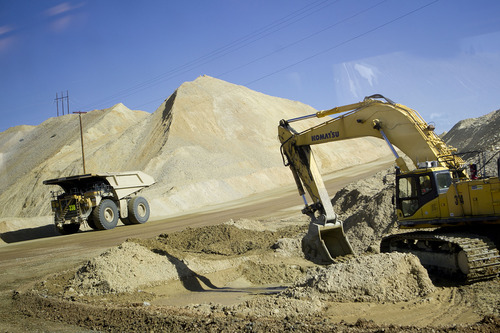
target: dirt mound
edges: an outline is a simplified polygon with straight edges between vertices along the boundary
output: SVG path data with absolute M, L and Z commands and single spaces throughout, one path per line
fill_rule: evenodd
M 74 277 L 70 282 L 65 294 L 77 293 L 87 295 L 102 295 L 112 293 L 132 292 L 142 285 L 148 285 L 162 281 L 167 281 L 178 277 L 175 267 L 166 257 L 153 252 L 133 242 L 125 242 L 119 246 L 111 249 L 105 252 L 99 256 L 90 260 L 77 271 Z
M 251 283 L 264 283 L 290 281 L 303 273 L 298 268 L 289 269 L 286 265 L 279 267 L 260 263 L 255 257 L 273 251 L 286 257 L 290 252 L 298 253 L 298 237 L 303 227 L 288 228 L 279 232 L 266 230 L 256 231 L 236 227 L 234 224 L 223 224 L 198 228 L 189 228 L 181 232 L 160 235 L 154 239 L 132 239 L 90 260 L 77 271 L 66 288 L 66 294 L 99 295 L 131 292 L 140 288 L 196 275 L 210 273 L 242 265 L 239 270 Z M 285 237 L 295 237 L 295 243 Z M 253 263 L 244 263 L 249 260 L 257 260 Z M 249 222 L 254 225 L 259 222 Z M 295 244 L 295 248 L 290 244 Z
M 255 231 L 244 229 L 228 224 L 220 224 L 168 234 L 163 234 L 153 239 L 133 239 L 107 251 L 97 257 L 90 260 L 78 270 L 66 285 L 64 293 L 65 297 L 79 295 L 100 295 L 136 292 L 139 288 L 167 283 L 170 281 L 216 273 L 235 268 L 237 276 L 254 285 L 263 285 L 289 283 L 296 281 L 305 275 L 310 264 L 305 265 L 300 256 L 285 260 L 292 253 L 297 253 L 300 238 L 304 230 L 303 226 L 272 231 Z M 368 256 L 361 256 L 324 268 L 319 268 L 310 272 L 306 280 L 291 288 L 285 295 L 300 298 L 306 295 L 326 295 L 328 299 L 338 301 L 401 301 L 424 295 L 432 291 L 432 285 L 425 271 L 414 256 L 400 254 L 380 254 Z
M 168 247 L 172 247 L 176 249 L 188 252 L 213 254 L 226 256 L 237 255 L 242 255 L 252 251 L 268 249 L 273 245 L 276 240 L 273 232 L 267 231 L 254 231 L 245 229 L 241 229 L 234 226 L 224 224 L 216 226 L 210 226 L 202 228 L 189 228 L 181 232 L 172 234 L 162 234 L 156 239 Z
M 462 120 L 453 126 L 452 129 L 443 136 L 443 140 L 460 151 L 471 151 L 481 149 L 488 149 L 494 146 L 500 146 L 500 133 L 497 128 L 500 128 L 500 110 L 497 110 L 480 117 Z
M 309 273 L 307 278 L 286 292 L 290 297 L 301 298 L 315 296 L 325 300 L 340 302 L 393 302 L 408 301 L 415 298 L 424 296 L 434 291 L 434 287 L 426 271 L 415 256 L 409 254 L 391 253 L 378 254 L 354 257 L 345 262 L 335 264 Z
M 311 107 L 298 102 L 270 96 L 205 75 L 191 82 L 184 83 L 151 114 L 141 111 L 133 111 L 120 104 L 104 110 L 95 110 L 82 115 L 87 173 L 140 170 L 152 175 L 157 183 L 141 193 L 150 201 L 152 219 L 238 199 L 294 182 L 291 173 L 282 164 L 277 137 L 277 127 L 280 119 L 287 119 L 317 112 Z M 44 186 L 43 180 L 82 173 L 79 121 L 77 115 L 70 114 L 50 119 L 35 127 L 19 126 L 0 133 L 0 173 L 6 177 L 0 178 L 0 217 L 29 217 L 50 215 L 50 190 L 60 190 L 58 186 Z M 372 161 L 390 153 L 380 139 L 362 138 L 343 143 L 334 143 L 315 149 L 318 164 L 325 173 L 345 167 Z M 318 121 L 308 120 L 297 124 L 297 131 L 311 126 Z
M 498 170 L 497 159 L 499 158 L 500 142 L 500 110 L 496 110 L 481 117 L 466 119 L 459 122 L 448 132 L 443 136 L 443 140 L 448 144 L 458 149 L 458 153 L 466 153 L 460 156 L 465 160 L 467 164 L 477 164 L 479 168 L 478 170 L 481 175 L 492 176 L 498 176 Z
M 28 292 L 15 292 L 13 297 L 16 308 L 31 316 L 60 321 L 96 330 L 117 331 L 139 330 L 198 331 L 278 331 L 285 330 L 325 332 L 339 330 L 358 332 L 382 330 L 424 332 L 427 328 L 420 327 L 446 319 L 446 323 L 452 323 L 459 318 L 481 318 L 471 313 L 471 303 L 480 314 L 496 314 L 497 297 L 490 297 L 498 288 L 498 282 L 464 287 L 447 291 L 434 287 L 416 257 L 406 254 L 377 254 L 346 257 L 329 266 L 318 266 L 296 255 L 305 226 L 285 221 L 271 223 L 267 221 L 237 220 L 214 226 L 189 229 L 183 232 L 165 234 L 149 239 L 132 239 L 92 259 L 76 270 L 59 273 L 36 284 Z M 382 318 L 396 318 L 408 315 L 413 326 L 387 326 Z M 476 327 L 453 325 L 448 330 L 457 331 L 473 331 Z M 478 326 L 485 329 L 496 326 L 496 318 Z M 427 319 L 420 325 L 416 317 L 425 315 Z M 237 243 L 248 244 L 240 248 Z
M 392 199 L 394 192 L 394 186 L 395 178 L 393 170 L 385 170 L 377 173 L 371 177 L 349 184 L 337 192 L 332 200 L 335 212 L 337 213 L 344 224 L 344 229 L 351 244 L 356 253 L 361 253 L 378 249 L 381 238 L 385 235 L 396 231 L 396 216 Z
M 4 176 L 0 177 L 0 217 L 29 217 L 50 215 L 50 190 L 56 190 L 42 184 L 43 180 L 82 173 L 81 147 L 78 115 L 69 114 L 63 116 L 51 118 L 37 126 L 28 128 L 22 127 L 16 127 L 0 133 L 0 153 L 4 158 L 4 163 L 0 163 L 0 173 Z M 146 111 L 131 111 L 122 104 L 118 104 L 108 109 L 91 111 L 82 117 L 85 127 L 84 135 L 87 172 L 110 171 L 116 171 L 123 170 L 132 156 L 118 148 L 130 145 L 122 139 L 123 134 L 131 132 L 134 126 L 149 115 Z
M 153 175 L 159 184 L 150 190 L 156 214 L 166 215 L 176 212 L 237 199 L 293 182 L 289 169 L 283 167 L 277 136 L 277 127 L 280 119 L 286 119 L 317 112 L 310 107 L 298 102 L 269 96 L 207 76 L 202 76 L 191 82 L 184 82 L 150 117 L 143 133 L 146 144 L 137 152 L 140 158 L 148 161 L 144 171 Z M 375 139 L 368 138 L 351 141 L 349 145 L 334 143 L 328 147 L 316 148 L 318 162 L 325 173 L 347 166 L 359 164 L 389 154 L 382 143 Z M 299 130 L 309 127 L 319 121 L 310 120 L 297 124 Z M 192 193 L 198 193 L 195 200 Z

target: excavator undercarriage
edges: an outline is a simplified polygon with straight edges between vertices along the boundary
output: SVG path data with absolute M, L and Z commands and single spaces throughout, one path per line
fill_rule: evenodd
M 420 260 L 423 266 L 432 272 L 445 275 L 464 282 L 469 283 L 497 276 L 500 272 L 500 255 L 496 244 L 489 238 L 483 235 L 478 234 L 473 231 L 455 231 L 447 229 L 433 231 L 419 231 L 388 236 L 383 239 L 380 246 L 382 252 L 405 252 L 415 254 Z

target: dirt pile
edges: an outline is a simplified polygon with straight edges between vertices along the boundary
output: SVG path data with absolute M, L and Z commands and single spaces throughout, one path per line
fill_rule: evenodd
M 107 251 L 97 257 L 90 260 L 77 271 L 66 288 L 65 295 L 86 295 L 90 296 L 131 292 L 140 288 L 199 275 L 211 273 L 235 267 L 252 283 L 270 283 L 270 281 L 283 281 L 283 276 L 296 274 L 297 269 L 289 270 L 285 267 L 275 269 L 262 263 L 258 256 L 274 250 L 276 254 L 286 256 L 290 253 L 298 253 L 298 235 L 304 227 L 296 226 L 285 231 L 276 232 L 268 230 L 256 231 L 238 227 L 244 223 L 254 225 L 259 223 L 255 221 L 243 220 L 238 222 L 230 221 L 229 223 L 201 228 L 189 228 L 181 232 L 160 235 L 154 239 L 133 239 Z M 290 237 L 295 235 L 295 243 Z M 247 260 L 254 260 L 248 264 Z
M 43 180 L 82 173 L 81 147 L 78 115 L 69 114 L 60 117 L 52 118 L 37 126 L 27 128 L 23 126 L 11 128 L 4 132 L 0 133 L 0 153 L 3 161 L 0 165 L 0 217 L 32 217 L 50 214 L 50 188 L 42 184 Z M 82 116 L 85 127 L 84 141 L 85 145 L 87 172 L 122 170 L 126 168 L 127 161 L 131 159 L 130 151 L 116 148 L 119 144 L 128 148 L 129 143 L 122 140 L 123 133 L 131 132 L 134 127 L 148 116 L 147 112 L 130 110 L 120 103 L 108 109 L 92 111 Z M 114 155 L 111 162 L 109 155 Z
M 462 151 L 470 151 L 482 149 L 488 149 L 494 146 L 500 146 L 500 133 L 498 129 L 500 128 L 500 110 L 497 110 L 480 117 L 462 120 L 453 126 L 451 130 L 442 137 L 445 142 Z
M 407 301 L 427 295 L 434 291 L 434 287 L 426 271 L 415 256 L 409 254 L 393 253 L 384 253 L 354 257 L 346 261 L 310 272 L 304 281 L 289 289 L 286 294 L 294 298 L 317 297 L 326 300 L 337 302 L 396 302 Z
M 406 254 L 368 254 L 344 258 L 335 264 L 324 266 L 315 265 L 297 253 L 306 228 L 301 219 L 277 221 L 232 220 L 220 225 L 188 229 L 183 232 L 163 234 L 151 239 L 132 239 L 94 258 L 75 270 L 58 273 L 38 283 L 28 291 L 14 294 L 14 304 L 24 313 L 47 320 L 61 321 L 96 330 L 118 331 L 131 330 L 208 331 L 224 331 L 241 330 L 258 331 L 287 329 L 299 331 L 329 331 L 338 329 L 355 332 L 386 330 L 424 331 L 429 324 L 439 322 L 454 323 L 442 331 L 472 331 L 477 327 L 456 325 L 457 321 L 464 323 L 481 315 L 493 315 L 498 312 L 498 280 L 449 290 L 434 287 L 425 270 L 414 256 Z M 411 326 L 383 325 L 399 318 L 404 318 L 396 322 L 409 322 Z M 496 327 L 496 318 L 489 319 L 478 327 Z
M 152 114 L 141 111 L 133 111 L 120 104 L 104 110 L 95 110 L 82 115 L 87 173 L 141 170 L 153 176 L 158 183 L 142 193 L 151 203 L 152 217 L 164 216 L 237 199 L 259 192 L 292 183 L 293 179 L 288 169 L 283 166 L 277 138 L 278 121 L 317 112 L 313 108 L 298 102 L 274 97 L 203 75 L 192 82 L 184 83 Z M 0 178 L 0 218 L 50 215 L 50 190 L 59 190 L 58 186 L 50 187 L 42 184 L 43 180 L 82 173 L 80 137 L 78 115 L 70 114 L 48 120 L 35 127 L 22 126 L 11 128 L 0 134 L 0 171 L 5 177 Z M 345 143 L 335 143 L 316 149 L 318 162 L 324 173 L 349 166 L 374 160 L 390 153 L 379 139 L 358 139 Z M 308 127 L 317 122 L 310 120 L 298 123 L 297 131 Z
M 77 271 L 65 293 L 66 296 L 74 293 L 86 295 L 103 295 L 111 293 L 119 293 L 135 291 L 140 285 L 148 285 L 159 282 L 167 281 L 178 277 L 176 273 L 175 266 L 166 257 L 151 251 L 133 242 L 125 242 L 119 246 L 103 253 L 98 257 L 91 259 Z
M 158 109 L 149 120 L 144 133 L 145 141 L 152 144 L 144 145 L 137 155 L 148 161 L 145 171 L 153 175 L 159 184 L 149 190 L 150 196 L 155 198 L 152 203 L 155 208 L 156 214 L 163 215 L 233 200 L 293 182 L 289 170 L 283 167 L 277 136 L 277 127 L 280 119 L 286 119 L 316 112 L 312 108 L 299 102 L 268 96 L 243 87 L 209 77 L 203 76 L 192 82 L 183 83 Z M 317 152 L 319 164 L 325 172 L 370 160 L 374 160 L 388 153 L 378 140 L 370 139 L 353 140 L 351 145 L 336 144 L 332 147 L 318 147 Z M 318 121 L 306 121 L 298 125 L 298 130 L 311 126 Z M 358 151 L 366 152 L 361 155 Z
M 186 289 L 192 292 L 210 291 L 212 296 L 203 301 L 203 296 L 195 298 L 196 304 L 189 301 L 175 311 L 183 309 L 195 316 L 212 316 L 229 315 L 241 318 L 279 318 L 318 314 L 330 302 L 402 302 L 425 296 L 434 290 L 426 272 L 414 256 L 399 254 L 377 254 L 348 258 L 340 263 L 327 266 L 314 265 L 299 254 L 300 238 L 305 234 L 305 225 L 295 223 L 279 228 L 268 227 L 259 221 L 238 220 L 219 225 L 188 229 L 182 232 L 163 234 L 151 239 L 132 239 L 90 260 L 73 273 L 69 272 L 58 274 L 38 284 L 30 293 L 31 297 L 38 295 L 43 298 L 69 302 L 79 309 L 81 303 L 97 306 L 105 304 L 121 307 L 132 304 L 140 304 L 143 311 L 161 312 L 171 299 L 182 299 Z M 217 293 L 236 295 L 234 304 L 226 305 L 217 302 Z M 260 230 L 249 230 L 253 226 Z
M 443 136 L 443 140 L 448 144 L 458 149 L 458 153 L 466 153 L 460 156 L 469 164 L 473 163 L 478 165 L 480 174 L 490 176 L 498 176 L 498 172 L 497 159 L 499 158 L 500 144 L 500 109 L 480 117 L 467 119 L 459 122 L 448 132 Z
M 396 231 L 396 216 L 392 199 L 394 192 L 394 188 L 395 176 L 393 170 L 389 170 L 378 172 L 374 176 L 354 182 L 346 186 L 336 193 L 332 201 L 335 211 L 344 224 L 344 229 L 351 244 L 356 253 L 362 253 L 368 251 L 377 251 L 382 236 L 389 234 Z

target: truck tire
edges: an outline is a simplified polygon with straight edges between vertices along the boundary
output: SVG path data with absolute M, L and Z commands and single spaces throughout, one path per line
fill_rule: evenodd
M 143 197 L 138 196 L 131 199 L 128 204 L 128 221 L 134 224 L 142 224 L 147 222 L 149 218 L 150 213 L 150 209 L 147 200 Z
M 104 199 L 93 211 L 91 217 L 97 229 L 102 230 L 108 230 L 112 229 L 117 226 L 119 215 L 117 205 L 113 201 L 109 199 Z
M 93 218 L 92 213 L 91 214 L 87 219 L 87 223 L 89 226 L 90 227 L 94 230 L 99 230 L 96 225 Z
M 125 225 L 130 225 L 134 224 L 130 221 L 129 217 L 125 218 L 121 218 L 122 223 Z
M 70 223 L 72 224 L 63 224 L 61 228 L 60 228 L 56 226 L 57 231 L 61 234 L 63 235 L 67 235 L 72 234 L 78 232 L 79 228 L 80 228 L 80 224 L 74 223 Z

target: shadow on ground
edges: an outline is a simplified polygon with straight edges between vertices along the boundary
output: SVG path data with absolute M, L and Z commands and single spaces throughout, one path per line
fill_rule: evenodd
M 0 234 L 0 239 L 7 243 L 12 243 L 43 238 L 58 236 L 60 235 L 55 229 L 54 225 L 47 225 L 34 228 L 27 228 L 14 231 L 11 231 Z

